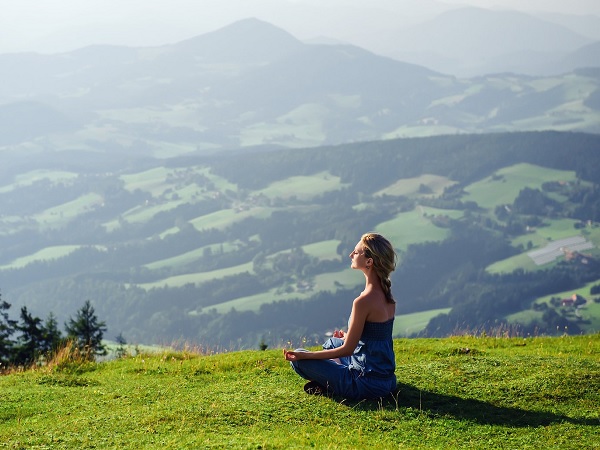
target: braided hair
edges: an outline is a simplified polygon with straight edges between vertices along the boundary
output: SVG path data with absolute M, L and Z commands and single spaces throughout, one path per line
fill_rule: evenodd
M 365 256 L 373 260 L 373 268 L 380 279 L 381 285 L 388 303 L 395 303 L 391 290 L 391 281 L 389 277 L 391 272 L 395 271 L 397 255 L 391 243 L 380 234 L 370 232 L 364 234 L 361 238 L 361 242 L 364 248 Z

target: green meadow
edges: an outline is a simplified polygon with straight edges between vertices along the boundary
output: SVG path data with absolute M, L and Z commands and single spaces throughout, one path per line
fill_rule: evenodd
M 458 217 L 462 216 L 462 211 L 444 210 L 417 206 L 414 210 L 397 214 L 396 217 L 391 220 L 380 223 L 374 230 L 384 235 L 393 242 L 399 250 L 405 250 L 411 244 L 422 243 L 432 241 L 440 241 L 449 236 L 450 230 L 441 228 L 433 224 L 427 214 L 434 215 L 440 214 L 452 217 Z
M 345 186 L 341 181 L 339 177 L 330 175 L 328 172 L 323 172 L 310 176 L 294 176 L 270 184 L 267 188 L 254 192 L 258 195 L 263 195 L 269 198 L 287 199 L 294 197 L 300 200 L 310 200 L 316 196 L 328 191 L 337 190 L 341 189 Z
M 48 366 L 32 370 L 23 370 L 0 376 L 0 447 L 14 449 L 180 449 L 184 448 L 297 449 L 532 449 L 598 449 L 600 386 L 600 334 L 587 336 L 541 337 L 520 338 L 457 336 L 441 339 L 395 339 L 397 390 L 386 398 L 353 402 L 339 397 L 309 396 L 302 391 L 304 381 L 292 371 L 278 349 L 208 354 L 193 350 L 133 353 L 120 359 L 96 364 L 56 357 Z
M 47 247 L 30 255 L 17 258 L 9 264 L 0 267 L 0 271 L 2 269 L 12 268 L 15 269 L 24 267 L 29 264 L 35 262 L 48 261 L 60 258 L 68 255 L 74 251 L 83 247 L 80 245 L 59 245 L 55 246 Z M 99 249 L 103 249 L 103 246 L 94 246 Z
M 445 188 L 455 184 L 455 182 L 445 177 L 429 174 L 424 174 L 418 177 L 403 179 L 399 180 L 393 184 L 375 193 L 376 196 L 382 195 L 401 196 L 413 197 L 418 196 L 438 196 L 442 194 Z M 430 192 L 424 194 L 420 191 L 421 185 L 429 188 Z
M 575 181 L 576 177 L 575 173 L 571 171 L 564 171 L 546 168 L 525 163 L 521 163 L 498 170 L 494 175 L 469 185 L 465 189 L 468 195 L 463 198 L 463 200 L 476 202 L 479 206 L 493 211 L 496 206 L 506 204 L 512 204 L 517 197 L 520 191 L 525 188 L 540 189 L 543 183 L 553 181 Z

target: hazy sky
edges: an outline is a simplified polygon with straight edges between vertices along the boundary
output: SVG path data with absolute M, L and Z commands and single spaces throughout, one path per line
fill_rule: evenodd
M 301 0 L 0 0 L 0 53 L 28 51 L 51 53 L 71 50 L 93 44 L 114 44 L 136 46 L 151 46 L 175 42 L 214 30 L 242 18 L 257 17 L 281 27 L 302 39 L 322 36 L 344 38 L 355 27 L 381 22 L 381 27 L 414 23 L 446 8 L 464 5 L 530 11 L 556 12 L 579 15 L 588 14 L 600 16 L 600 0 L 368 0 Z M 335 36 L 327 36 L 328 31 Z

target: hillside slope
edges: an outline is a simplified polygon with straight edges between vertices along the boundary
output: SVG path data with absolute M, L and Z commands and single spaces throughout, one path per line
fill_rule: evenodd
M 302 391 L 303 381 L 290 369 L 278 350 L 236 352 L 210 356 L 168 351 L 156 354 L 136 354 L 113 362 L 81 365 L 64 361 L 61 367 L 20 372 L 0 377 L 3 400 L 0 406 L 0 440 L 10 448 L 48 447 L 69 449 L 92 448 L 262 448 L 267 449 L 302 448 L 404 448 L 427 449 L 450 448 L 595 449 L 600 421 L 597 408 L 600 397 L 600 335 L 572 337 L 515 339 L 483 337 L 455 337 L 438 340 L 397 340 L 394 344 L 397 362 L 398 389 L 394 396 L 377 401 L 350 402 L 343 399 L 309 396 Z

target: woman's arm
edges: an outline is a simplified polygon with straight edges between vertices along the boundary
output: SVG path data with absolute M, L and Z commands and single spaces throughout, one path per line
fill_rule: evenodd
M 298 352 L 283 350 L 284 355 L 286 360 L 292 361 L 304 359 L 332 359 L 349 356 L 353 353 L 359 341 L 362 334 L 368 313 L 368 304 L 365 297 L 361 296 L 354 300 L 350 318 L 348 331 L 345 336 L 343 345 L 334 349 L 315 351 L 306 351 Z

